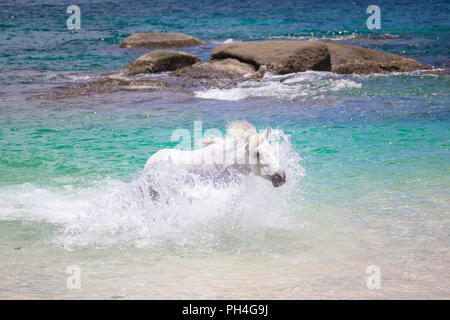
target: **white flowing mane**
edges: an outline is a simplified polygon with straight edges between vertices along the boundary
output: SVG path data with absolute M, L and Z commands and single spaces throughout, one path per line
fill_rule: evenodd
M 248 122 L 244 120 L 237 121 L 227 122 L 227 132 L 228 136 L 238 143 L 243 143 L 250 137 L 258 133 L 257 132 L 254 126 Z M 201 141 L 201 145 L 203 148 L 216 143 L 225 142 L 226 138 L 217 137 L 209 137 Z

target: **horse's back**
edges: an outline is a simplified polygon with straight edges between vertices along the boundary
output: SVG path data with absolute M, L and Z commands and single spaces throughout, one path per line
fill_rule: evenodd
M 148 159 L 144 168 L 144 170 L 146 170 L 151 167 L 154 163 L 159 162 L 167 162 L 169 161 L 175 164 L 179 164 L 181 157 L 180 150 L 174 149 L 161 149 L 154 154 Z
M 168 151 L 170 151 L 170 149 L 161 149 L 154 154 L 148 159 L 144 168 L 144 170 L 146 170 L 150 168 L 153 164 L 159 161 L 167 161 L 168 159 Z

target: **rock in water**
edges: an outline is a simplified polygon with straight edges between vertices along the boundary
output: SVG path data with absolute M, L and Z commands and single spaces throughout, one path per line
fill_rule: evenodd
M 255 72 L 255 68 L 253 65 L 241 62 L 235 59 L 233 59 L 227 58 L 229 59 L 219 60 L 211 60 L 208 62 L 214 69 L 231 74 L 239 75 L 243 75 L 250 74 Z
M 236 59 L 242 62 L 253 65 L 257 69 L 263 66 L 269 71 L 278 74 L 284 74 L 296 72 L 301 72 L 309 70 L 326 71 L 331 71 L 331 66 L 330 57 L 328 49 L 325 44 L 315 41 L 267 41 L 263 42 L 235 42 L 218 46 L 213 50 L 211 55 L 212 59 L 225 59 L 229 58 Z
M 155 73 L 167 71 L 173 71 L 183 67 L 189 66 L 198 63 L 200 63 L 200 59 L 194 55 L 182 52 L 166 50 L 160 51 L 154 51 L 144 55 L 133 61 L 124 67 L 125 71 L 130 75 L 134 75 L 144 73 Z
M 92 94 L 98 94 L 111 93 L 121 91 L 130 91 L 137 90 L 146 91 L 169 90 L 171 85 L 163 81 L 159 81 L 148 79 L 135 79 L 126 77 L 119 74 L 114 74 L 90 82 L 75 86 L 64 88 L 58 92 L 36 97 L 34 99 L 47 100 L 53 100 L 77 97 Z
M 213 50 L 211 56 L 215 60 L 231 58 L 253 65 L 258 70 L 262 68 L 277 74 L 283 74 L 310 70 L 323 71 L 331 71 L 344 74 L 353 73 L 382 73 L 395 71 L 400 72 L 407 72 L 422 69 L 431 69 L 415 60 L 388 53 L 356 46 L 317 41 L 265 41 L 263 42 L 237 42 L 220 45 Z
M 255 75 L 255 68 L 253 65 L 241 62 L 235 59 L 228 58 L 223 60 L 211 60 L 206 63 L 192 65 L 184 68 L 179 69 L 171 73 L 170 75 L 182 77 L 192 82 L 199 81 L 217 85 L 221 80 L 226 79 L 244 80 L 244 76 Z
M 332 71 L 338 73 L 345 74 L 356 73 L 360 74 L 394 72 L 407 72 L 417 70 L 421 70 L 430 69 L 430 67 L 420 63 L 416 60 L 402 57 L 401 56 L 384 52 L 360 47 L 356 46 L 330 43 L 324 43 L 329 49 L 331 60 Z
M 150 49 L 180 47 L 192 46 L 197 45 L 203 43 L 202 41 L 196 38 L 189 35 L 182 34 L 168 33 L 134 33 L 126 38 L 120 45 L 121 48 L 128 48 L 132 47 L 134 48 L 138 47 Z

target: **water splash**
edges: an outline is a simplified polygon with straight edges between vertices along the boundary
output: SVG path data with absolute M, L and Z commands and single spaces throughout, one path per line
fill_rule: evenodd
M 268 97 L 294 99 L 299 97 L 312 96 L 310 97 L 320 96 L 324 94 L 350 88 L 361 88 L 362 84 L 354 81 L 347 76 L 339 75 L 329 72 L 324 72 L 309 71 L 305 72 L 284 75 L 275 75 L 267 73 L 261 81 L 247 81 L 235 87 L 222 89 L 214 88 L 195 92 L 195 95 L 201 98 L 236 101 L 252 97 Z
M 234 179 L 219 183 L 196 175 L 181 167 L 174 167 L 163 163 L 159 164 L 152 170 L 129 183 L 111 180 L 104 184 L 89 188 L 75 189 L 68 187 L 63 190 L 53 190 L 36 188 L 29 184 L 18 189 L 10 190 L 8 198 L 1 199 L 9 204 L 9 209 L 3 212 L 3 219 L 41 220 L 62 225 L 62 231 L 52 237 L 52 241 L 69 249 L 86 246 L 98 246 L 102 247 L 111 245 L 145 247 L 156 247 L 160 246 L 185 247 L 204 250 L 225 248 L 236 243 L 252 245 L 252 233 L 270 229 L 285 230 L 293 227 L 298 213 L 297 205 L 300 180 L 304 174 L 299 155 L 293 151 L 288 137 L 281 131 L 274 129 L 271 138 L 272 142 L 279 141 L 279 159 L 287 174 L 287 184 L 275 189 L 269 181 L 252 175 L 246 176 L 236 175 Z M 152 201 L 147 190 L 156 185 L 160 196 L 159 201 Z

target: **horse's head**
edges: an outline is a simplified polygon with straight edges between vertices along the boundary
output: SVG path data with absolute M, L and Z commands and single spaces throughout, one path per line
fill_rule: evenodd
M 286 175 L 285 171 L 280 169 L 280 165 L 273 146 L 269 142 L 270 129 L 268 126 L 263 134 L 255 134 L 250 137 L 248 148 L 249 163 L 251 170 L 256 176 L 260 176 L 271 181 L 274 187 L 278 187 L 282 185 L 286 182 Z

